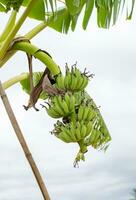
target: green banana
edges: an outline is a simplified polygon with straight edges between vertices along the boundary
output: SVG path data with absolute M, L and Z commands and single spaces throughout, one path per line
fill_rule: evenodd
M 83 122 L 82 122 L 80 126 L 80 134 L 82 139 L 85 138 L 87 133 L 86 132 L 87 128 L 86 130 L 86 127 Z
M 70 95 L 67 93 L 66 92 L 64 98 L 66 103 L 69 108 L 70 106 L 70 102 L 71 104 L 70 99 Z
M 84 106 L 82 105 L 80 105 L 78 112 L 78 121 L 82 121 L 84 110 Z
M 75 134 L 78 142 L 79 141 L 83 138 L 81 136 L 81 132 L 80 127 L 81 125 L 78 121 L 75 129 Z
M 86 106 L 84 106 L 84 110 L 82 118 L 82 120 L 86 121 L 84 120 L 89 120 L 87 119 L 88 115 L 88 114 L 90 110 L 90 108 Z
M 86 121 L 91 121 L 92 120 L 96 117 L 96 113 L 92 107 L 89 107 L 89 109 L 88 114 L 86 119 L 88 120 Z
M 56 79 L 56 85 L 58 89 L 60 89 L 64 90 L 65 89 L 64 80 L 64 76 L 63 78 L 62 74 L 59 74 Z
M 91 132 L 93 129 L 93 122 L 91 121 L 89 121 L 86 126 L 86 136 L 88 136 Z
M 71 94 L 70 99 L 69 109 L 72 113 L 74 111 L 75 107 L 75 105 L 76 101 L 74 96 L 72 95 Z
M 85 76 L 84 75 L 82 85 L 80 86 L 80 90 L 84 90 L 88 84 L 88 78 Z
M 66 68 L 66 72 L 64 80 L 64 85 L 66 89 L 69 89 L 71 82 L 71 73 L 68 67 Z
M 70 143 L 71 141 L 70 137 L 66 134 L 68 133 L 62 131 L 58 136 L 58 138 L 67 143 Z
M 80 70 L 76 67 L 74 69 L 74 73 L 76 77 L 80 77 L 81 75 L 81 74 Z
M 81 87 L 84 81 L 84 79 L 80 74 L 80 77 L 78 77 L 78 81 L 77 88 L 78 91 L 81 91 Z
M 70 124 L 69 130 L 71 138 L 72 138 L 73 142 L 77 142 L 76 133 L 75 132 L 75 128 L 73 124 Z
M 64 101 L 66 100 L 63 100 L 61 106 L 64 111 L 64 116 L 68 116 L 70 113 L 69 108 L 66 102 Z
M 66 132 L 64 133 L 68 136 L 66 137 L 69 138 L 69 142 L 74 142 L 71 136 L 70 132 L 67 128 L 67 127 L 62 126 L 61 128 L 63 132 Z
M 61 115 L 57 112 L 51 107 L 47 108 L 46 109 L 46 110 L 49 116 L 51 116 L 53 118 L 61 118 Z
M 62 118 L 64 116 L 64 112 L 59 103 L 59 96 L 54 96 L 53 100 L 54 104 L 53 107 L 61 116 Z
M 63 100 L 61 96 L 62 95 L 57 95 L 59 96 L 55 96 L 56 104 L 59 108 L 59 109 L 62 114 L 62 116 L 65 116 L 66 115 L 65 112 L 64 108 L 62 104 L 63 104 Z
M 70 88 L 68 88 L 72 91 L 75 91 L 76 89 L 76 87 L 78 83 L 78 78 L 73 74 L 71 74 L 71 81 Z

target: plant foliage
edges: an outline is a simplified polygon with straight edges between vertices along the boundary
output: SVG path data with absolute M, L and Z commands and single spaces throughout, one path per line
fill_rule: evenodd
M 82 11 L 83 17 L 82 25 L 83 29 L 86 29 L 90 19 L 93 12 L 96 12 L 97 16 L 97 21 L 98 27 L 105 28 L 109 28 L 111 24 L 112 25 L 116 23 L 119 15 L 125 6 L 127 9 L 126 17 L 127 19 L 131 19 L 133 13 L 135 2 L 135 0 L 129 0 L 129 2 L 126 0 L 63 0 L 37 0 L 36 4 L 35 5 L 31 11 L 29 15 L 29 17 L 39 20 L 43 21 L 44 20 L 49 18 L 47 17 L 53 16 L 54 20 L 53 21 L 50 25 L 50 27 L 62 33 L 67 33 L 70 27 L 72 31 L 74 31 L 77 24 L 78 19 Z M 12 8 L 18 11 L 19 7 L 23 6 L 27 7 L 31 0 L 0 0 L 0 11 L 2 12 L 6 12 Z

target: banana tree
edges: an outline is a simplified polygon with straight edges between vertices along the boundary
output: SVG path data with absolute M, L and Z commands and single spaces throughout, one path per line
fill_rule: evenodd
M 28 61 L 28 68 L 29 72 L 22 72 L 22 74 L 13 77 L 0 85 L 0 93 L 4 104 L 14 129 L 35 175 L 43 195 L 44 199 L 49 199 L 49 196 L 41 178 L 40 174 L 32 157 L 23 136 L 4 90 L 19 82 L 21 84 L 22 88 L 29 96 L 28 105 L 23 106 L 27 110 L 32 107 L 37 111 L 36 104 L 39 99 L 43 99 L 44 103 L 42 105 L 45 109 L 50 117 L 58 119 L 54 126 L 52 133 L 59 139 L 67 143 L 78 143 L 79 147 L 79 151 L 75 157 L 74 166 L 76 166 L 80 160 L 85 160 L 85 154 L 90 146 L 96 149 L 106 150 L 111 139 L 110 135 L 99 109 L 86 90 L 89 80 L 93 78 L 93 74 L 89 74 L 86 69 L 82 73 L 78 68 L 76 63 L 70 68 L 66 63 L 65 70 L 65 74 L 62 75 L 61 68 L 47 51 L 43 50 L 31 43 L 31 39 L 40 33 L 44 29 L 48 27 L 63 34 L 67 34 L 70 30 L 75 31 L 79 16 L 83 15 L 82 28 L 86 29 L 91 18 L 92 13 L 96 11 L 97 19 L 97 25 L 101 28 L 108 28 L 112 25 L 116 24 L 118 18 L 125 6 L 127 8 L 126 19 L 131 19 L 134 8 L 135 0 L 130 0 L 128 5 L 125 0 L 119 1 L 121 0 L 0 0 L 0 11 L 9 15 L 9 19 L 3 31 L 0 36 L 0 67 L 4 67 L 5 63 L 18 51 L 22 51 L 26 54 Z M 38 25 L 24 35 L 20 35 L 19 31 L 28 17 L 36 20 L 41 21 Z M 45 70 L 40 72 L 33 72 L 32 58 L 35 57 L 45 65 Z

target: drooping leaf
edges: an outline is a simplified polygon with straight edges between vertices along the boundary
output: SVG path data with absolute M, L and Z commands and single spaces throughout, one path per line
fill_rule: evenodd
M 28 94 L 30 94 L 30 80 L 28 75 L 28 78 L 21 81 L 20 82 L 21 85 L 23 90 Z M 36 86 L 40 80 L 43 74 L 43 72 L 34 72 L 33 75 L 33 80 L 34 86 Z M 47 97 L 48 96 L 44 93 L 46 92 L 42 92 L 40 96 L 41 99 L 46 99 Z
M 87 26 L 91 15 L 94 7 L 94 0 L 87 0 L 86 5 L 86 7 L 84 15 L 83 22 L 82 27 L 83 25 L 83 29 L 86 29 Z
M 75 30 L 77 22 L 79 15 L 77 14 L 78 15 L 73 15 L 72 18 L 71 28 L 73 32 Z
M 72 32 L 73 30 L 74 32 L 77 22 L 77 21 L 83 6 L 83 2 L 81 7 L 80 5 L 80 10 L 78 7 L 78 12 L 74 12 L 77 14 L 70 13 L 68 8 L 66 7 L 59 8 L 54 14 L 54 18 L 52 22 L 48 25 L 52 28 L 59 32 L 63 33 L 67 33 L 71 27 Z
M 66 4 L 67 7 L 70 14 L 70 15 L 74 15 L 74 16 L 79 14 L 83 7 L 83 6 L 86 2 L 86 0 L 65 0 Z
M 121 6 L 121 4 L 122 2 L 118 0 L 114 0 L 113 9 L 113 24 L 115 24 L 118 18 L 119 13 Z M 123 4 L 123 6 L 124 6 L 124 5 Z
M 37 20 L 41 20 L 41 21 L 45 20 L 45 12 L 49 10 L 47 9 L 51 9 L 51 11 L 53 14 L 56 9 L 56 5 L 57 6 L 56 0 L 37 0 L 37 1 L 34 6 L 29 15 L 29 17 Z M 23 2 L 23 6 L 28 6 L 28 4 L 29 4 L 31 0 L 24 0 Z
M 132 17 L 133 12 L 135 3 L 135 0 L 132 0 L 131 6 L 131 10 L 129 14 L 127 10 L 127 18 L 129 21 Z
M 67 33 L 70 27 L 71 21 L 71 17 L 67 9 L 67 7 L 66 9 L 65 7 L 60 9 L 54 13 L 54 17 L 53 21 L 49 24 L 49 26 L 59 32 L 63 33 Z

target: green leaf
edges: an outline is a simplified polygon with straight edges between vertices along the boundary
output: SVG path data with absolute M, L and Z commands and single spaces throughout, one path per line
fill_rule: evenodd
M 85 4 L 86 0 L 65 0 L 66 4 L 67 7 L 70 14 L 71 15 L 76 15 L 80 13 L 82 9 L 84 4 Z
M 69 29 L 71 21 L 71 17 L 68 11 L 65 7 L 64 7 L 60 9 L 54 13 L 54 17 L 53 21 L 49 24 L 49 28 L 50 27 L 54 29 L 59 32 L 63 33 L 67 33 Z
M 87 0 L 86 5 L 86 7 L 83 20 L 83 25 L 82 23 L 83 29 L 86 29 L 91 15 L 94 7 L 94 0 Z
M 101 1 L 103 0 L 96 0 L 95 3 L 97 10 L 97 22 L 98 26 L 104 28 L 108 28 L 110 24 L 111 18 L 111 12 L 112 14 L 111 6 L 112 8 L 111 0 L 108 1 L 106 0 Z
M 10 9 L 11 11 L 11 7 L 12 8 L 17 11 L 18 11 L 20 7 L 22 4 L 23 0 L 0 0 L 0 2 L 6 6 L 6 11 L 7 13 Z
M 28 78 L 21 81 L 20 82 L 21 85 L 23 90 L 28 94 L 30 94 L 30 83 L 29 76 Z M 33 75 L 33 80 L 34 86 L 36 86 L 40 80 L 43 74 L 43 72 L 34 72 Z M 40 99 L 46 99 L 47 97 L 48 96 L 44 93 L 46 92 L 42 92 L 40 96 Z
M 129 15 L 127 10 L 127 18 L 129 21 L 132 17 L 133 12 L 135 3 L 135 0 L 132 0 L 132 4 L 130 13 Z
M 34 6 L 29 15 L 28 14 L 29 17 L 37 20 L 41 20 L 41 21 L 45 20 L 45 8 L 44 1 L 42 0 L 37 0 L 37 1 Z M 22 5 L 24 6 L 28 6 L 28 4 L 29 4 L 31 0 L 24 0 Z
M 57 5 L 56 0 L 37 0 L 36 4 L 34 6 L 29 15 L 29 17 L 34 19 L 44 21 L 45 19 L 45 11 L 49 11 L 48 10 L 50 7 L 53 15 L 55 8 L 56 10 Z M 24 0 L 23 2 L 23 6 L 28 6 L 28 4 L 29 4 L 31 0 Z
M 0 12 L 6 12 L 6 8 L 0 3 Z
M 121 7 L 121 3 L 123 2 L 116 0 L 114 0 L 113 9 L 113 24 L 115 24 L 118 18 L 119 12 Z M 124 7 L 124 4 L 123 5 Z
M 72 31 L 74 31 L 76 27 L 77 22 L 79 15 L 78 14 L 73 16 L 72 17 L 72 22 L 71 27 Z
M 78 13 L 76 10 L 75 14 L 76 13 L 75 15 L 73 11 L 71 15 L 71 13 L 68 8 L 64 7 L 60 8 L 54 13 L 54 17 L 53 21 L 49 24 L 49 26 L 59 32 L 63 33 L 67 33 L 69 30 L 71 26 L 72 31 L 74 31 L 77 23 L 78 18 L 82 9 L 84 5 L 83 2 L 84 2 L 86 1 L 82 1 L 82 7 L 81 5 L 79 10 L 79 7 L 78 9 Z

